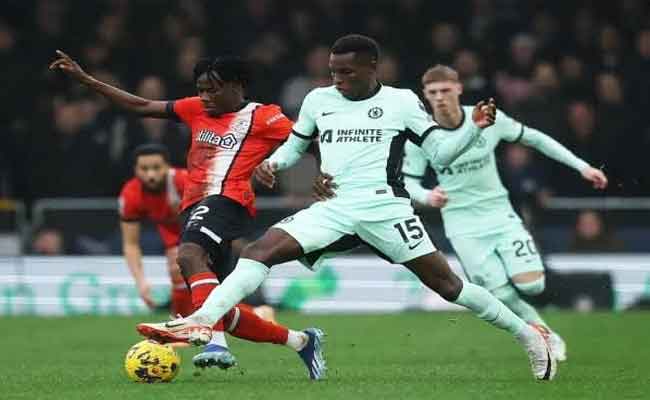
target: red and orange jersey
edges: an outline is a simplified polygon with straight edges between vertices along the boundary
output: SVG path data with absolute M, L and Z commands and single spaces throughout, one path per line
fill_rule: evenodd
M 162 240 L 166 248 L 178 245 L 181 231 L 181 225 L 179 218 L 180 206 L 188 175 L 187 170 L 170 168 L 166 180 L 165 189 L 160 192 L 155 193 L 144 190 L 141 181 L 135 177 L 129 180 L 122 188 L 119 199 L 119 210 L 120 218 L 125 221 L 137 221 L 145 219 L 151 220 L 156 225 Z
M 168 110 L 174 114 L 191 129 L 191 143 L 187 159 L 188 179 L 181 206 L 182 210 L 211 195 L 222 195 L 236 201 L 246 207 L 251 215 L 255 215 L 255 195 L 250 181 L 255 167 L 265 159 L 290 134 L 293 124 L 282 112 L 278 105 L 264 105 L 252 102 L 247 103 L 238 111 L 213 117 L 207 114 L 199 97 L 190 97 L 168 103 Z

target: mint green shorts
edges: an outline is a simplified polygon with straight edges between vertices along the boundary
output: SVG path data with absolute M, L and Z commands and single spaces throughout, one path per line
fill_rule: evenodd
M 466 275 L 471 282 L 492 290 L 509 283 L 510 279 L 514 276 L 521 273 L 539 271 L 544 271 L 543 264 L 532 237 L 523 224 L 517 223 L 497 232 L 479 236 L 456 236 L 449 239 L 463 268 Z
M 323 202 L 318 202 L 277 223 L 273 227 L 283 230 L 295 239 L 301 246 L 304 252 L 307 266 L 315 270 L 319 268 L 323 260 L 352 249 L 364 243 L 383 258 L 392 263 L 400 264 L 431 253 L 436 250 L 419 217 L 415 215 L 409 199 L 388 195 L 381 198 L 373 198 L 362 201 L 358 198 L 336 198 Z

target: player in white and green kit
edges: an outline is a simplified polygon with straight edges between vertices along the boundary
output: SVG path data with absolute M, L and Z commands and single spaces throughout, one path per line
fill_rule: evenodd
M 421 148 L 407 144 L 403 169 L 407 189 L 414 200 L 421 204 L 440 208 L 446 235 L 450 241 L 469 280 L 486 288 L 524 320 L 548 328 L 548 326 L 534 308 L 519 296 L 518 292 L 533 296 L 541 293 L 545 286 L 544 267 L 533 240 L 509 201 L 508 194 L 499 177 L 494 151 L 500 141 L 517 142 L 531 147 L 579 172 L 597 188 L 603 188 L 608 184 L 604 174 L 576 156 L 552 138 L 511 118 L 499 111 L 494 125 L 485 129 L 480 138 L 471 148 L 448 165 L 442 165 L 430 160 Z M 422 77 L 423 90 L 437 122 L 448 131 L 447 135 L 456 135 L 474 127 L 467 117 L 472 107 L 460 106 L 459 99 L 462 89 L 457 72 L 446 66 L 438 65 L 428 70 Z M 557 359 L 562 361 L 566 359 L 566 347 L 559 335 L 553 332 L 550 336 L 550 343 Z M 425 189 L 420 184 L 428 165 L 435 170 L 439 184 L 432 190 Z
M 535 378 L 545 380 L 553 379 L 556 364 L 542 333 L 518 317 L 484 288 L 461 280 L 452 272 L 444 257 L 435 248 L 414 211 L 401 179 L 401 165 L 405 142 L 410 141 L 423 148 L 432 161 L 444 165 L 450 164 L 480 138 L 482 129 L 494 123 L 494 104 L 479 104 L 472 112 L 470 128 L 451 137 L 441 129 L 426 112 L 423 105 L 412 91 L 381 85 L 377 80 L 378 45 L 372 39 L 358 35 L 348 35 L 338 40 L 331 49 L 330 64 L 334 86 L 312 90 L 304 99 L 293 134 L 270 158 L 258 167 L 256 175 L 263 183 L 270 186 L 274 184 L 276 171 L 289 168 L 300 158 L 315 137 L 319 140 L 322 161 L 321 168 L 336 179 L 339 188 L 336 197 L 325 202 L 318 202 L 277 224 L 243 250 L 235 271 L 208 298 L 200 309 L 190 316 L 161 324 L 147 324 L 150 330 L 168 338 L 201 343 L 209 339 L 210 327 L 248 293 L 258 287 L 264 280 L 273 266 L 302 257 L 316 261 L 323 252 L 340 250 L 364 242 L 389 261 L 405 265 L 427 286 L 449 301 L 467 307 L 482 319 L 513 334 L 526 349 Z M 312 373 L 318 380 L 325 374 L 323 360 L 314 360 Z

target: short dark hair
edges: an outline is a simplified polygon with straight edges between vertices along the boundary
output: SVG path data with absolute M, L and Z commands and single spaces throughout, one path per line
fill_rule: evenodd
M 379 61 L 380 52 L 378 43 L 373 38 L 358 34 L 350 34 L 337 39 L 336 41 L 332 46 L 330 50 L 331 54 L 342 54 L 352 52 L 369 55 L 373 61 Z
M 164 145 L 156 143 L 148 143 L 137 146 L 134 150 L 132 155 L 133 163 L 135 164 L 140 156 L 151 155 L 159 155 L 163 158 L 165 162 L 170 163 L 170 154 L 168 150 Z
M 195 66 L 193 72 L 193 76 L 195 84 L 201 75 L 207 73 L 209 78 L 215 78 L 225 82 L 237 82 L 246 87 L 250 81 L 251 75 L 251 67 L 249 62 L 238 56 L 221 56 L 213 59 L 207 58 L 200 59 Z

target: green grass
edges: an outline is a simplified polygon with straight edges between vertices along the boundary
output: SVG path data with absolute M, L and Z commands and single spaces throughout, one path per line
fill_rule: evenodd
M 278 319 L 292 327 L 320 326 L 327 332 L 326 354 L 330 368 L 328 381 L 311 383 L 297 356 L 285 347 L 229 340 L 241 366 L 227 371 L 211 370 L 194 377 L 190 359 L 196 350 L 184 349 L 181 353 L 183 364 L 179 376 L 170 384 L 145 385 L 128 382 L 123 370 L 123 358 L 126 350 L 140 339 L 133 328 L 141 318 L 105 317 L 45 318 L 0 318 L 3 346 L 0 352 L 0 399 L 157 399 L 233 399 L 295 399 L 512 399 L 650 399 L 650 314 L 637 313 L 607 314 L 554 313 L 546 315 L 549 322 L 563 334 L 569 345 L 569 361 L 561 365 L 556 380 L 550 383 L 538 383 L 532 378 L 524 352 L 509 335 L 473 318 L 469 313 L 412 313 L 391 315 L 337 316 L 315 316 L 281 313 Z

